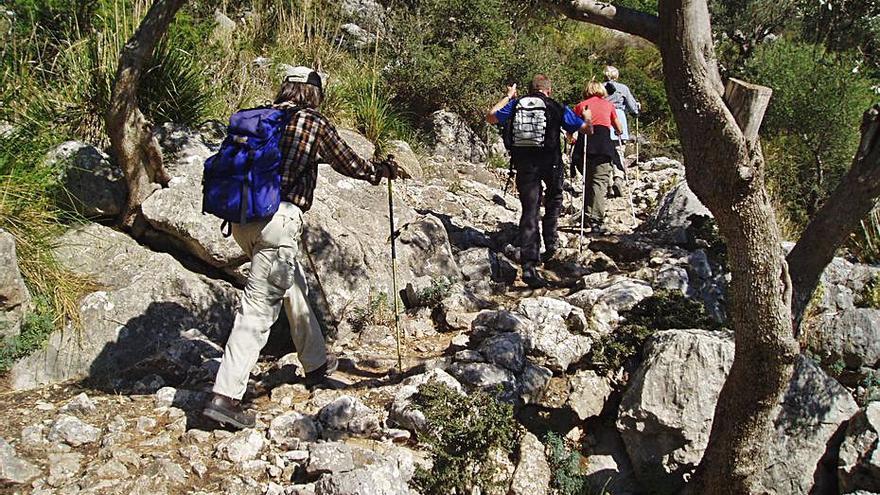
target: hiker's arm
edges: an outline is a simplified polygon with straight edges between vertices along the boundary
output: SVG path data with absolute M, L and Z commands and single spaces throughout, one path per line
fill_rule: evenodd
M 496 105 L 491 108 L 486 117 L 487 122 L 491 124 L 503 123 L 509 116 L 512 109 L 512 103 L 517 94 L 516 84 L 514 84 L 508 88 L 507 95 L 500 100 Z
M 350 177 L 374 183 L 376 182 L 376 168 L 373 163 L 362 158 L 345 143 L 331 124 L 327 123 L 319 137 L 319 146 L 318 151 L 321 156 L 333 169 L 342 174 Z
M 634 115 L 638 115 L 640 111 L 640 105 L 634 97 L 631 92 L 629 88 L 627 87 L 624 93 L 624 102 L 627 109 L 630 113 Z
M 591 113 L 588 107 L 584 106 L 582 116 L 579 116 L 567 106 L 564 108 L 563 121 L 563 127 L 565 131 L 571 134 L 577 133 L 586 134 L 592 134 Z
M 611 122 L 618 136 L 623 135 L 623 128 L 620 121 L 616 110 L 611 111 Z

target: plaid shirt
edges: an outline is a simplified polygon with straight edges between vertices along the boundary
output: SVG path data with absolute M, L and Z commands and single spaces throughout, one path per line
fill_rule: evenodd
M 281 190 L 282 200 L 292 203 L 300 207 L 303 212 L 308 211 L 312 205 L 317 180 L 319 159 L 328 162 L 334 170 L 353 178 L 370 181 L 375 178 L 376 170 L 374 164 L 360 157 L 341 139 L 333 125 L 322 115 L 314 109 L 304 108 L 293 115 L 282 137 L 280 145 L 283 159 L 281 167 Z M 289 104 L 280 104 L 276 108 L 290 108 Z

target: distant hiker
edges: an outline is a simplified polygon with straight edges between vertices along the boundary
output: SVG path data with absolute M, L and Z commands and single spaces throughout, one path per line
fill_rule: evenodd
M 557 248 L 557 224 L 563 201 L 562 190 L 564 175 L 560 145 L 561 128 L 570 133 L 588 131 L 589 125 L 568 108 L 551 99 L 552 89 L 550 80 L 544 74 L 537 74 L 531 81 L 528 95 L 518 99 L 516 85 L 509 86 L 507 94 L 488 112 L 487 121 L 491 124 L 501 123 L 504 127 L 503 137 L 511 155 L 511 166 L 516 172 L 516 183 L 522 206 L 522 214 L 519 225 L 520 247 L 520 261 L 523 269 L 522 281 L 534 288 L 545 286 L 547 282 L 541 278 L 536 269 L 541 260 L 540 253 L 541 232 L 545 247 L 544 260 L 551 258 Z M 543 192 L 542 182 L 546 186 L 545 211 L 542 221 L 543 233 L 538 223 Z
M 317 178 L 319 157 L 340 173 L 378 185 L 382 178 L 396 179 L 398 170 L 392 160 L 368 162 L 359 157 L 339 136 L 335 128 L 317 109 L 323 98 L 322 80 L 317 73 L 306 67 L 296 67 L 286 71 L 272 108 L 239 111 L 231 120 L 230 134 L 215 159 L 234 162 L 235 148 L 264 131 L 279 114 L 285 116 L 275 134 L 280 152 L 270 150 L 263 155 L 273 155 L 279 168 L 274 180 L 280 194 L 280 205 L 271 217 L 231 225 L 232 236 L 251 260 L 250 272 L 215 382 L 212 399 L 206 404 L 203 413 L 208 418 L 239 428 L 251 428 L 255 423 L 254 415 L 244 411 L 240 401 L 245 392 L 250 372 L 268 339 L 270 327 L 277 318 L 283 305 L 290 323 L 290 332 L 305 372 L 306 385 L 316 385 L 337 368 L 337 358 L 328 354 L 320 326 L 308 303 L 308 291 L 302 268 L 296 260 L 303 223 L 303 214 L 311 208 Z M 236 116 L 246 112 L 268 112 L 240 123 Z M 218 202 L 209 197 L 206 188 L 206 206 Z M 249 149 L 246 155 L 251 162 L 255 153 Z M 250 200 L 261 201 L 257 191 Z M 245 183 L 256 182 L 258 170 L 254 169 L 254 179 Z M 206 171 L 206 181 L 212 180 Z M 259 185 L 251 184 L 256 192 Z M 213 164 L 206 163 L 206 170 Z
M 622 186 L 624 179 L 623 166 L 624 168 L 625 146 L 630 139 L 628 128 L 627 113 L 638 116 L 640 109 L 640 104 L 633 96 L 628 86 L 617 81 L 619 77 L 619 70 L 613 66 L 606 66 L 604 72 L 606 79 L 605 88 L 608 95 L 606 99 L 613 104 L 616 110 L 618 119 L 622 127 L 621 133 L 617 133 L 612 129 L 611 138 L 617 147 L 618 154 L 615 158 L 614 178 L 612 188 L 614 196 L 621 196 Z
M 618 153 L 611 138 L 612 129 L 619 133 L 623 131 L 613 104 L 605 99 L 607 95 L 604 85 L 591 80 L 586 86 L 583 93 L 585 100 L 577 104 L 574 110 L 576 114 L 581 115 L 588 111 L 591 117 L 593 132 L 586 141 L 586 167 L 584 207 L 590 229 L 593 233 L 607 233 L 604 224 L 606 190 L 612 179 L 614 156 Z M 575 170 L 580 170 L 584 157 L 583 136 L 579 136 L 575 145 L 571 164 L 572 176 L 576 174 Z

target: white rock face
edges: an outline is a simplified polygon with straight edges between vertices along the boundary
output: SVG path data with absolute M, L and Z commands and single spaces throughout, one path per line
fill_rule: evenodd
M 326 405 L 318 412 L 318 418 L 324 428 L 354 435 L 369 436 L 380 433 L 383 428 L 383 417 L 356 398 L 351 396 L 342 396 Z
M 317 426 L 311 418 L 297 412 L 289 412 L 274 418 L 271 423 L 268 430 L 269 438 L 275 443 L 282 447 L 298 447 L 301 442 L 313 442 L 317 440 L 318 436 Z
M 63 199 L 86 217 L 113 217 L 119 215 L 126 199 L 127 189 L 122 170 L 112 164 L 109 156 L 93 146 L 77 141 L 67 141 L 48 153 L 47 159 L 53 166 L 61 170 L 61 178 L 67 193 Z
M 431 116 L 431 134 L 434 145 L 434 154 L 461 159 L 475 163 L 482 163 L 487 159 L 488 147 L 473 131 L 459 115 L 447 111 L 441 110 L 434 112 Z
M 531 432 L 526 432 L 523 436 L 519 448 L 519 462 L 513 475 L 510 490 L 510 495 L 545 495 L 549 493 L 552 476 L 551 469 L 544 453 L 544 445 Z
M 41 472 L 39 468 L 30 462 L 19 457 L 16 453 L 14 448 L 4 439 L 0 437 L 0 482 L 5 483 L 21 484 L 26 483 L 38 476 Z
M 265 443 L 263 435 L 254 430 L 242 430 L 227 438 L 219 442 L 216 446 L 215 451 L 217 456 L 234 463 L 241 463 L 256 459 L 259 454 L 263 449 Z
M 733 340 L 729 333 L 700 330 L 670 330 L 656 333 L 645 346 L 645 361 L 632 379 L 621 403 L 618 426 L 638 477 L 643 486 L 653 486 L 658 493 L 676 493 L 700 460 L 707 445 L 717 399 L 733 360 Z M 851 395 L 838 383 L 823 373 L 812 361 L 802 357 L 798 359 L 794 376 L 782 403 L 778 407 L 775 421 L 776 431 L 771 447 L 769 466 L 764 473 L 764 485 L 783 489 L 784 493 L 808 494 L 814 485 L 826 487 L 829 477 L 820 462 L 840 424 L 851 416 L 857 408 Z
M 17 256 L 15 237 L 0 228 L 0 266 L 5 267 L 0 274 L 0 341 L 20 334 L 20 325 L 31 304 L 31 297 L 20 271 Z
M 872 402 L 853 416 L 848 425 L 845 438 L 840 450 L 838 474 L 841 494 L 862 490 L 872 492 L 880 492 L 880 402 Z
M 563 301 L 546 297 L 522 299 L 516 311 L 525 317 L 533 324 L 524 326 L 521 332 L 524 338 L 524 343 L 527 354 L 534 356 L 547 367 L 554 371 L 564 371 L 573 363 L 579 360 L 589 352 L 594 338 L 583 334 L 589 328 L 583 310 Z

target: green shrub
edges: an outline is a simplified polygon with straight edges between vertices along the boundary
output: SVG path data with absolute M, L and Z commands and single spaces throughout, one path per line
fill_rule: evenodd
M 383 326 L 391 328 L 394 324 L 394 316 L 393 307 L 389 299 L 388 294 L 384 292 L 380 292 L 374 295 L 371 291 L 368 297 L 368 301 L 365 306 L 356 308 L 348 315 L 348 319 L 354 331 L 359 332 L 370 326 L 374 325 Z
M 429 471 L 419 468 L 413 480 L 413 485 L 423 493 L 430 495 L 470 494 L 473 487 L 487 488 L 495 485 L 494 479 L 497 474 L 489 460 L 491 452 L 498 451 L 508 456 L 513 452 L 519 437 L 519 427 L 513 416 L 512 405 L 501 402 L 487 392 L 477 391 L 468 396 L 460 394 L 439 382 L 430 382 L 420 388 L 419 393 L 413 397 L 413 404 L 424 413 L 429 430 L 420 440 L 429 447 L 434 459 L 433 468 Z
M 642 360 L 641 354 L 644 343 L 654 332 L 663 330 L 700 328 L 717 330 L 721 326 L 708 315 L 703 304 L 688 298 L 677 291 L 659 290 L 650 297 L 644 299 L 630 310 L 622 313 L 625 323 L 610 334 L 602 336 L 591 351 L 591 364 L 601 370 L 610 371 L 636 364 Z
M 860 117 L 872 100 L 871 81 L 855 69 L 860 63 L 852 56 L 829 53 L 820 46 L 794 42 L 782 38 L 773 42 L 763 43 L 746 65 L 745 74 L 751 82 L 771 87 L 774 91 L 762 128 L 769 186 L 792 220 L 802 226 L 815 213 L 849 168 L 858 142 Z
M 56 328 L 56 322 L 62 318 L 55 311 L 53 304 L 44 296 L 40 296 L 34 299 L 34 309 L 25 315 L 21 328 L 20 334 L 4 342 L 0 342 L 0 373 L 4 373 L 9 370 L 16 360 L 42 348 L 50 335 Z
M 565 440 L 550 430 L 545 441 L 549 451 L 548 462 L 550 466 L 552 477 L 551 485 L 559 495 L 581 495 L 584 491 L 586 484 L 586 478 L 582 472 L 579 454 L 570 450 L 565 444 Z
M 856 301 L 856 307 L 880 309 L 880 276 L 876 276 L 865 284 Z
M 417 298 L 421 305 L 429 308 L 433 308 L 439 305 L 444 299 L 450 295 L 454 281 L 446 277 L 438 277 L 432 279 L 430 286 L 422 289 L 418 294 Z

